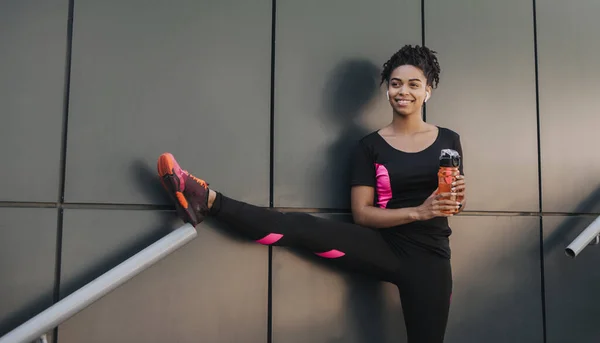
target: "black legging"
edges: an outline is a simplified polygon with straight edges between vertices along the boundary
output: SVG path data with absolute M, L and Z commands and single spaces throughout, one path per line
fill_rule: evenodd
M 337 266 L 395 284 L 399 289 L 409 343 L 441 343 L 444 339 L 449 309 L 452 286 L 451 266 L 449 260 L 425 251 L 419 250 L 408 245 L 404 250 L 407 254 L 395 254 L 390 248 L 379 231 L 353 224 L 320 218 L 304 213 L 283 213 L 237 201 L 218 193 L 210 214 L 228 224 L 237 231 L 262 244 L 306 249 L 327 259 Z

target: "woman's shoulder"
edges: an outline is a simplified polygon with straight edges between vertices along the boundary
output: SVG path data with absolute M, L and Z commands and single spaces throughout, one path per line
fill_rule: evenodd
M 456 139 L 460 138 L 460 134 L 456 131 L 447 127 L 437 126 L 440 131 L 440 135 L 444 137 L 446 137 L 450 139 Z
M 380 136 L 379 131 L 381 130 L 375 130 L 361 137 L 358 141 L 359 144 L 371 146 L 377 142 Z

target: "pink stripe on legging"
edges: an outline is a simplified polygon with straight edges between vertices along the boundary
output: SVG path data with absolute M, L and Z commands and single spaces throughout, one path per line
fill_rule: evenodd
M 271 233 L 261 239 L 255 241 L 261 244 L 268 245 L 273 244 L 280 240 L 283 236 L 282 234 Z
M 333 250 L 328 251 L 320 253 L 314 253 L 317 255 L 326 258 L 337 258 L 341 257 L 345 255 L 346 254 L 338 250 L 333 249 Z

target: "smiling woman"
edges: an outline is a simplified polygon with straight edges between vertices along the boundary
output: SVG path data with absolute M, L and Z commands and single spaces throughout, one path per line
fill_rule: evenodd
M 391 57 L 384 65 L 381 83 L 386 82 L 388 85 L 388 100 L 392 97 L 394 101 L 391 104 L 397 114 L 403 114 L 407 115 L 421 110 L 422 104 L 430 98 L 432 89 L 437 87 L 439 80 L 440 67 L 436 57 L 432 51 L 425 47 L 415 47 L 405 46 Z
M 161 154 L 158 161 L 158 172 L 163 184 L 175 203 L 178 213 L 184 221 L 197 225 L 207 216 L 213 216 L 260 244 L 283 246 L 307 249 L 337 266 L 397 285 L 400 293 L 409 343 L 441 343 L 444 339 L 452 289 L 449 240 L 451 232 L 447 218 L 465 207 L 465 184 L 461 165 L 451 193 L 437 194 L 437 176 L 440 152 L 445 149 L 453 149 L 463 155 L 459 135 L 453 131 L 423 122 L 421 114 L 423 103 L 429 99 L 439 80 L 440 67 L 433 52 L 425 47 L 404 46 L 383 65 L 382 80 L 387 86 L 387 95 L 393 114 L 393 120 L 389 125 L 362 138 L 355 152 L 351 167 L 351 199 L 354 224 L 325 219 L 304 213 L 284 213 L 270 210 L 235 200 L 211 189 L 207 183 L 182 169 L 170 153 Z M 458 196 L 461 202 L 448 200 L 449 195 Z
M 390 94 L 394 101 L 392 105 L 396 112 L 396 113 L 408 115 L 420 109 L 419 104 L 428 101 L 431 86 L 425 86 L 426 84 L 423 80 L 418 77 L 423 73 L 419 69 L 413 66 L 405 65 L 399 67 L 393 71 L 389 83 L 388 98 L 389 100 Z M 406 93 L 402 93 L 402 88 L 405 84 L 408 90 Z

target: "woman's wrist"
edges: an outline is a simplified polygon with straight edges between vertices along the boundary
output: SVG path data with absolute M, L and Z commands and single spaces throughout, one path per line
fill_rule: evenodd
M 410 209 L 410 218 L 414 221 L 421 221 L 422 219 L 422 211 L 420 206 L 415 207 L 411 208 Z

